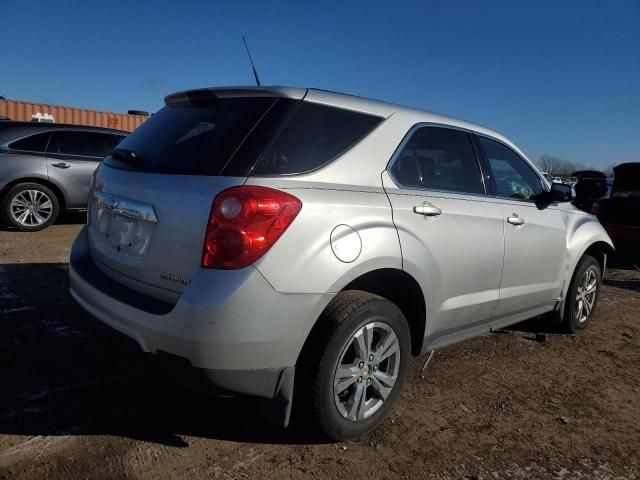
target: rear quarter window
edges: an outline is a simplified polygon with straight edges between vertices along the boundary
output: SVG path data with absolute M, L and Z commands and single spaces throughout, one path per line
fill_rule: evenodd
M 45 152 L 50 135 L 50 132 L 44 132 L 32 135 L 13 142 L 8 145 L 12 150 L 34 152 L 44 153 Z
M 272 144 L 262 155 L 252 175 L 287 175 L 308 172 L 324 166 L 356 144 L 374 129 L 384 119 L 380 117 L 353 111 L 303 101 Z
M 91 157 L 96 159 L 100 159 L 109 153 L 115 147 L 114 135 L 95 132 L 83 131 L 57 131 L 52 133 L 52 137 L 47 149 L 47 153 Z

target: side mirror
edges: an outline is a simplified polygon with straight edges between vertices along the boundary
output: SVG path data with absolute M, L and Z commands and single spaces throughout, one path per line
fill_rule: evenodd
M 559 183 L 552 183 L 550 193 L 550 198 L 552 202 L 570 202 L 575 199 L 575 195 L 573 187 L 571 185 Z

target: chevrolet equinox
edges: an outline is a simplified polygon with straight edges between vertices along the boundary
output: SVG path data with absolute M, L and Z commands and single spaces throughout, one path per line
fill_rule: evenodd
M 311 419 L 327 435 L 337 441 L 361 436 L 375 428 L 389 413 L 402 388 L 411 358 L 548 312 L 574 334 L 588 326 L 596 306 L 611 241 L 595 217 L 573 208 L 570 186 L 549 184 L 521 151 L 502 135 L 474 124 L 419 110 L 316 89 L 277 87 L 199 89 L 168 95 L 164 107 L 129 136 L 100 164 L 92 182 L 87 223 L 73 245 L 70 261 L 71 294 L 87 311 L 181 374 L 182 380 L 210 386 L 214 392 L 261 397 L 264 415 L 286 427 L 292 414 Z

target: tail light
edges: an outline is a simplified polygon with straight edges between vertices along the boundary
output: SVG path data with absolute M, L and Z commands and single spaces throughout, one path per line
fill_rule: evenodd
M 253 263 L 271 248 L 292 222 L 302 207 L 301 201 L 292 195 L 282 191 L 260 186 L 240 186 L 230 188 L 217 195 L 213 203 L 205 236 L 202 260 L 202 266 L 207 268 L 236 269 L 245 267 Z
M 591 214 L 597 216 L 599 212 L 599 204 L 600 203 L 596 202 L 592 205 Z

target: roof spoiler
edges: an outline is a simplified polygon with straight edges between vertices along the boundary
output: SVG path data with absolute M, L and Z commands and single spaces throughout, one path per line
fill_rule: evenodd
M 275 87 L 220 87 L 218 88 L 207 88 L 190 90 L 174 93 L 166 96 L 164 100 L 166 105 L 170 105 L 180 103 L 210 103 L 222 98 L 243 97 L 284 97 L 302 99 L 306 94 L 306 89 Z

